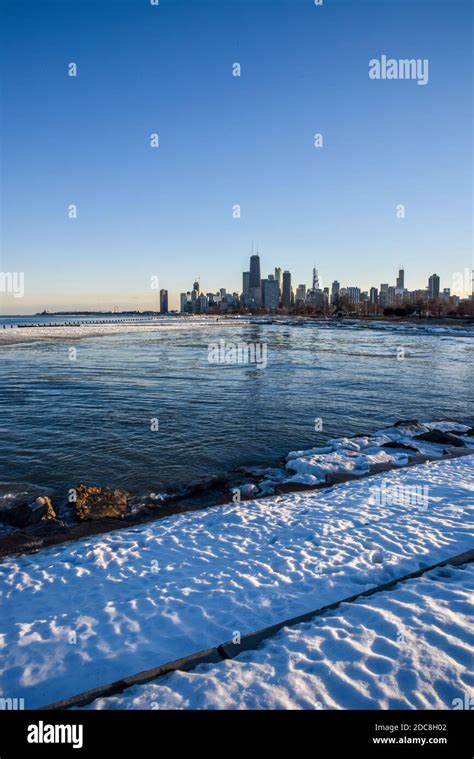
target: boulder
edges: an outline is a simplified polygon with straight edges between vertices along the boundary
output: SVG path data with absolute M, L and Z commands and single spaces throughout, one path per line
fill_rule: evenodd
M 398 441 L 391 441 L 383 444 L 382 448 L 397 449 L 402 449 L 409 450 L 417 452 L 416 446 L 405 443 Z
M 410 419 L 408 420 L 397 420 L 394 424 L 393 426 L 396 427 L 402 426 L 405 427 L 422 428 L 424 427 L 418 420 L 414 419 Z
M 56 519 L 56 515 L 50 498 L 46 496 L 40 496 L 32 503 L 23 503 L 12 507 L 2 513 L 2 520 L 10 526 L 16 527 L 21 529 L 47 521 Z
M 464 442 L 454 435 L 450 433 L 446 433 L 439 430 L 434 429 L 429 431 L 415 436 L 414 440 L 424 440 L 424 441 L 442 445 L 448 445 L 456 447 L 464 447 Z
M 126 491 L 118 489 L 112 489 L 105 487 L 90 487 L 82 484 L 74 488 L 76 499 L 72 504 L 74 516 L 78 521 L 92 521 L 107 518 L 124 518 L 128 510 L 128 501 L 129 495 Z

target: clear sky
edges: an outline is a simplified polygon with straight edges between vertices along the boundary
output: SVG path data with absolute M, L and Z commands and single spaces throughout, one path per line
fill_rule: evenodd
M 316 263 L 325 286 L 337 278 L 342 285 L 367 287 L 394 281 L 399 262 L 405 264 L 407 288 L 424 287 L 433 271 L 441 275 L 441 287 L 451 287 L 453 274 L 472 266 L 472 119 L 471 4 L 466 0 L 324 0 L 322 7 L 309 0 L 163 0 L 155 7 L 147 0 L 3 0 L 2 270 L 25 273 L 25 298 L 0 295 L 2 313 L 28 313 L 45 308 L 157 308 L 158 298 L 149 281 L 154 275 L 169 292 L 171 308 L 198 276 L 204 291 L 241 289 L 241 271 L 247 269 L 252 240 L 259 245 L 263 276 L 279 266 L 292 272 L 294 285 L 311 282 L 311 269 Z M 429 59 L 429 82 L 425 87 L 412 80 L 370 80 L 369 59 L 387 57 Z M 313 147 L 313 134 L 323 134 L 323 149 Z M 150 148 L 150 134 L 159 133 L 160 148 Z M 70 62 L 78 64 L 77 78 L 67 76 Z M 77 205 L 77 219 L 68 218 L 68 205 Z M 241 219 L 232 218 L 233 204 L 241 205 Z M 241 64 L 241 77 L 231 76 L 234 62 Z M 405 219 L 396 218 L 398 204 L 405 205 Z

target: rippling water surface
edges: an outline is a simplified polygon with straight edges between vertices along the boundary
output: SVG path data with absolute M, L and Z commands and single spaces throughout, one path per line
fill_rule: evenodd
M 417 418 L 429 421 L 447 418 L 474 424 L 474 332 L 385 327 L 377 329 L 348 324 L 271 325 L 259 323 L 239 326 L 214 326 L 176 330 L 167 329 L 79 339 L 57 339 L 0 345 L 1 406 L 0 465 L 2 492 L 22 492 L 33 488 L 63 495 L 68 488 L 82 482 L 123 487 L 137 494 L 176 489 L 211 474 L 221 474 L 243 465 L 271 464 L 291 450 L 319 444 L 330 437 L 370 432 L 400 418 Z M 215 365 L 208 362 L 208 344 L 219 339 L 267 343 L 268 364 L 265 370 L 254 365 Z M 323 432 L 314 432 L 314 418 L 323 419 Z M 67 350 L 77 347 L 77 361 L 71 361 Z M 149 430 L 153 418 L 159 419 L 159 431 Z M 403 348 L 404 360 L 397 359 Z

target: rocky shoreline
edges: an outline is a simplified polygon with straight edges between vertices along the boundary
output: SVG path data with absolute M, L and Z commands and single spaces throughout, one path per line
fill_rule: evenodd
M 125 490 L 81 484 L 69 490 L 67 500 L 55 506 L 47 495 L 41 495 L 31 503 L 20 503 L 0 512 L 0 520 L 6 529 L 0 536 L 0 558 L 16 554 L 36 552 L 44 548 L 114 530 L 131 527 L 184 512 L 199 510 L 231 502 L 268 498 L 287 493 L 323 488 L 390 470 L 474 453 L 474 428 L 454 422 L 423 424 L 416 420 L 402 420 L 372 435 L 330 440 L 326 446 L 290 453 L 281 467 L 240 470 L 227 477 L 211 477 L 190 487 L 186 491 L 165 496 L 152 494 L 142 503 Z

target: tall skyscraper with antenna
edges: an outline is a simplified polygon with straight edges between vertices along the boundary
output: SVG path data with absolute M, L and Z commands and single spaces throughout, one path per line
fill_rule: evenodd
M 253 299 L 255 307 L 261 307 L 262 302 L 261 291 L 261 282 L 260 261 L 259 254 L 257 253 L 251 255 L 250 259 L 249 278 L 249 297 Z

